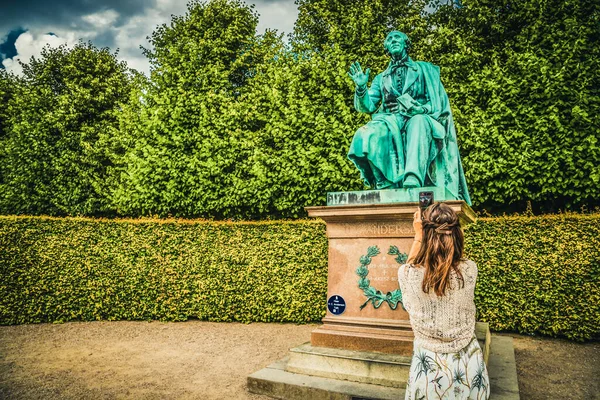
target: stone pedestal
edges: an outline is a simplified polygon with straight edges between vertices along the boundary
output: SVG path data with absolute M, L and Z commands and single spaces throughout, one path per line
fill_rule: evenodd
M 328 280 L 328 299 L 335 295 L 344 300 L 345 308 L 341 314 L 332 314 L 329 309 L 322 325 L 311 334 L 311 345 L 316 346 L 361 351 L 372 351 L 407 356 L 412 354 L 413 335 L 408 315 L 398 302 L 396 309 L 394 302 L 381 299 L 390 298 L 398 288 L 397 273 L 399 267 L 404 261 L 412 245 L 414 234 L 412 223 L 418 202 L 382 204 L 358 204 L 307 208 L 309 216 L 323 219 L 326 223 L 329 243 Z M 444 201 L 458 213 L 463 226 L 475 220 L 474 211 L 463 201 Z M 361 265 L 369 270 L 366 276 L 372 289 L 381 293 L 372 300 L 364 289 L 359 287 L 360 274 L 356 271 Z M 361 264 L 361 258 L 368 255 L 370 249 L 378 249 L 378 254 L 371 257 L 368 265 Z
M 401 190 L 336 193 L 328 194 L 328 206 L 307 208 L 309 215 L 326 221 L 329 242 L 328 295 L 332 300 L 325 317 L 322 326 L 312 332 L 310 342 L 291 349 L 288 356 L 248 376 L 248 391 L 281 399 L 349 400 L 364 399 L 403 399 L 412 355 L 413 335 L 408 316 L 393 293 L 398 289 L 397 272 L 402 260 L 402 254 L 409 252 L 414 234 L 412 226 L 413 216 L 417 208 L 418 191 L 426 191 L 427 187 L 417 190 Z M 488 324 L 476 323 L 476 334 L 484 353 L 484 359 L 488 366 L 494 398 L 515 400 L 519 399 L 512 341 L 504 337 L 491 340 Z M 463 226 L 473 221 L 475 216 L 471 208 L 462 201 L 445 201 L 443 193 L 435 192 L 436 201 L 442 200 L 458 213 Z M 369 280 L 369 286 L 376 291 L 365 293 L 365 285 L 358 287 L 360 278 Z M 369 300 L 369 293 L 376 293 L 375 301 Z

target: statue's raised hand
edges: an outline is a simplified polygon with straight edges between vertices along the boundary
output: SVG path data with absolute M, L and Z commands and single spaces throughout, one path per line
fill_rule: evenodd
M 358 62 L 354 62 L 350 67 L 350 71 L 348 74 L 353 80 L 357 87 L 362 87 L 366 86 L 368 81 L 370 70 L 368 67 L 364 73 L 362 68 Z

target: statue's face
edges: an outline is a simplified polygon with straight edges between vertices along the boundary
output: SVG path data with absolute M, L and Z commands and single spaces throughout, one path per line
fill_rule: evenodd
M 384 45 L 385 47 L 393 58 L 401 57 L 406 51 L 406 35 L 401 32 L 397 31 L 392 31 L 387 35 Z

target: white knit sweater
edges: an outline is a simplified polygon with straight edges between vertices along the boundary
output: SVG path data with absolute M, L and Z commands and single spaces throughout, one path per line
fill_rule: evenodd
M 477 276 L 477 266 L 473 261 L 465 260 L 459 266 L 461 272 L 464 279 L 464 287 L 460 288 L 460 282 L 455 273 L 451 271 L 451 279 L 449 288 L 444 296 L 437 296 L 432 288 L 428 293 L 424 293 L 421 286 L 424 274 L 424 269 L 410 264 L 405 264 L 400 267 L 398 273 L 398 279 L 402 295 L 402 302 L 410 317 L 410 321 L 415 335 L 414 345 L 415 349 L 420 347 L 437 353 L 449 353 L 458 352 L 467 345 L 475 335 L 475 315 L 474 292 Z

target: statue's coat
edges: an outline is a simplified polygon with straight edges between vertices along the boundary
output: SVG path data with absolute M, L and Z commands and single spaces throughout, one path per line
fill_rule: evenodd
M 372 169 L 376 167 L 391 184 L 401 187 L 405 176 L 406 142 L 404 129 L 409 117 L 405 114 L 389 112 L 395 106 L 395 99 L 407 92 L 426 108 L 425 118 L 431 130 L 432 139 L 429 147 L 428 164 L 424 186 L 433 185 L 446 188 L 457 199 L 461 199 L 471 206 L 471 201 L 468 191 L 457 144 L 456 133 L 448 97 L 441 82 L 439 67 L 427 62 L 416 62 L 409 59 L 407 63 L 407 70 L 402 92 L 395 88 L 392 77 L 391 63 L 385 71 L 375 77 L 369 90 L 362 96 L 355 94 L 354 105 L 358 111 L 372 114 L 372 121 L 359 129 L 352 142 L 348 156 L 356 165 L 366 183 L 374 187 L 375 180 Z

